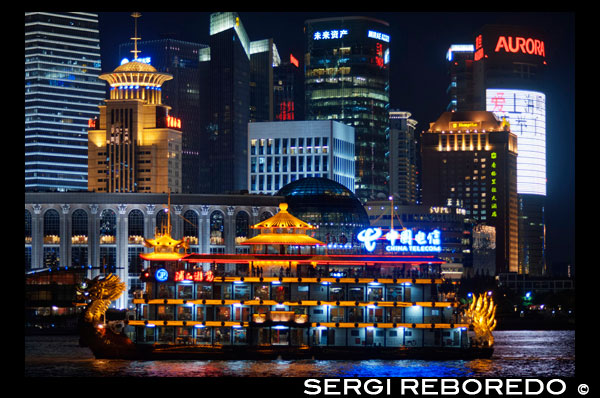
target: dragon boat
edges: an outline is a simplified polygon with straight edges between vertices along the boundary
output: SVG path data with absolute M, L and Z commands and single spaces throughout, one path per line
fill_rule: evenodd
M 433 256 L 379 255 L 332 255 L 315 253 L 314 248 L 325 244 L 305 233 L 315 227 L 296 218 L 287 211 L 287 205 L 282 203 L 276 215 L 253 226 L 261 232 L 246 241 L 255 250 L 245 254 L 204 254 L 186 253 L 187 243 L 171 238 L 170 225 L 145 244 L 155 250 L 139 255 L 149 264 L 140 277 L 146 288 L 133 299 L 135 314 L 122 321 L 106 321 L 105 314 L 111 303 L 126 290 L 125 284 L 114 274 L 87 279 L 78 292 L 87 304 L 81 327 L 81 342 L 90 348 L 96 358 L 141 359 L 402 359 L 462 359 L 489 358 L 493 353 L 496 306 L 490 293 L 479 294 L 467 305 L 461 305 L 456 296 L 456 286 L 434 271 L 443 261 Z M 236 270 L 233 275 L 223 272 L 225 265 Z

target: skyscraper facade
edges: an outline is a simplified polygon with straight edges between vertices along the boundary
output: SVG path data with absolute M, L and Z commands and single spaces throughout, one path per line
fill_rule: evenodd
M 149 62 L 158 70 L 169 74 L 174 78 L 161 88 L 163 102 L 171 107 L 170 115 L 181 120 L 182 145 L 181 156 L 182 165 L 181 188 L 183 193 L 198 193 L 199 184 L 201 119 L 202 111 L 200 97 L 203 93 L 203 87 L 201 87 L 201 70 L 199 66 L 199 54 L 208 45 L 166 38 L 139 42 L 140 55 L 138 59 Z M 124 43 L 119 46 L 119 58 L 126 62 L 130 57 L 133 43 Z
M 98 79 L 101 69 L 100 45 L 97 13 L 79 12 L 25 12 L 25 191 L 54 191 L 87 190 L 88 181 L 87 138 L 88 120 L 98 115 L 98 108 L 105 96 L 104 83 Z
M 518 241 L 517 160 L 517 136 L 509 130 L 508 122 L 499 120 L 492 112 L 480 111 L 444 112 L 421 136 L 423 205 L 438 206 L 443 203 L 461 203 L 466 212 L 466 216 L 473 219 L 478 223 L 496 227 L 496 273 L 509 272 L 518 272 Z
M 250 41 L 237 13 L 231 12 L 210 14 L 210 32 L 209 40 L 210 54 L 201 53 L 201 60 L 206 66 L 206 73 L 203 79 L 207 86 L 205 98 L 206 112 L 202 130 L 200 145 L 200 193 L 217 193 L 236 192 L 247 190 L 248 134 L 248 123 L 250 119 Z
M 420 158 L 417 146 L 417 138 L 415 130 L 418 121 L 411 118 L 411 113 L 395 110 L 389 112 L 390 123 L 389 136 L 389 178 L 390 196 L 393 196 L 395 201 L 400 204 L 409 205 L 420 203 L 419 196 L 420 191 L 418 158 Z
M 181 193 L 181 120 L 169 115 L 170 106 L 162 104 L 161 86 L 164 82 L 170 80 L 172 76 L 157 71 L 152 65 L 134 59 L 119 66 L 113 71 L 99 76 L 110 84 L 110 98 L 106 100 L 106 104 L 100 106 L 100 118 L 91 122 L 92 128 L 88 131 L 89 147 L 88 153 L 89 169 L 88 183 L 90 191 L 103 192 Z
M 485 110 L 493 112 L 500 118 L 504 118 L 511 124 L 511 132 L 517 136 L 519 151 L 517 162 L 517 186 L 519 205 L 519 273 L 542 275 L 546 273 L 545 243 L 546 159 L 546 83 L 544 78 L 546 67 L 546 43 L 541 33 L 522 26 L 486 25 L 476 34 L 472 51 L 454 51 L 449 63 L 452 79 L 457 85 L 453 94 L 457 102 L 454 110 Z
M 249 193 L 260 193 L 273 194 L 289 183 L 307 177 L 324 177 L 338 182 L 352 192 L 354 188 L 354 128 L 341 123 L 323 120 L 325 121 L 302 121 L 258 122 L 249 124 Z
M 300 62 L 293 54 L 289 54 L 289 57 L 283 57 L 280 64 L 273 69 L 274 75 L 274 94 L 273 98 L 274 106 L 274 120 L 278 121 L 299 120 L 305 120 L 304 109 L 303 67 Z
M 389 45 L 390 41 L 389 26 L 387 22 L 365 17 L 342 17 L 310 20 L 305 21 L 306 49 L 305 60 L 305 76 L 306 120 L 335 120 L 353 127 L 355 131 L 355 164 L 356 170 L 355 193 L 363 201 L 388 197 L 388 163 L 387 159 L 388 143 L 387 137 L 389 101 Z
M 260 122 L 273 121 L 274 82 L 274 70 L 281 62 L 277 48 L 273 42 L 273 38 L 250 42 L 250 122 Z

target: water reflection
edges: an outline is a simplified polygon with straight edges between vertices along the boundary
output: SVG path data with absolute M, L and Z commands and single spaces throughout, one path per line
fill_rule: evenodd
M 25 376 L 118 377 L 219 377 L 225 376 L 270 377 L 411 377 L 524 376 L 548 377 L 552 376 L 573 377 L 575 369 L 575 350 L 574 331 L 499 331 L 494 333 L 496 343 L 493 358 L 467 361 L 381 360 L 347 361 L 324 360 L 206 361 L 152 361 L 96 360 L 87 348 L 78 347 L 76 336 L 61 336 L 27 337 L 25 349 Z

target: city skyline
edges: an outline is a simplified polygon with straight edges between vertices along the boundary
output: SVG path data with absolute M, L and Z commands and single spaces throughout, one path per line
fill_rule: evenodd
M 306 20 L 347 15 L 361 15 L 381 19 L 390 23 L 391 67 L 390 108 L 410 112 L 418 123 L 416 131 L 420 133 L 444 111 L 448 98 L 446 91 L 449 81 L 446 71 L 445 53 L 451 44 L 472 43 L 477 30 L 486 24 L 523 25 L 545 30 L 549 80 L 555 83 L 548 90 L 548 201 L 547 210 L 548 256 L 549 264 L 556 262 L 574 263 L 574 220 L 574 185 L 574 92 L 573 88 L 574 70 L 574 15 L 570 13 L 393 13 L 321 12 L 240 12 L 239 14 L 251 40 L 260 40 L 272 37 L 283 57 L 291 53 L 301 61 L 305 52 L 303 27 Z M 166 34 L 171 38 L 208 44 L 210 12 L 186 13 L 170 13 L 142 12 L 138 27 L 138 35 L 142 41 L 158 39 Z M 118 45 L 128 41 L 133 32 L 133 22 L 129 12 L 99 13 L 102 62 L 102 71 L 112 70 L 118 63 Z M 544 29 L 552 24 L 553 30 Z

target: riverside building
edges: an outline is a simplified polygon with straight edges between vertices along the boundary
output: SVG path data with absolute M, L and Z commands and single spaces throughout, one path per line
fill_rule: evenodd
M 519 149 L 517 161 L 517 184 L 519 216 L 519 249 L 518 272 L 540 276 L 546 274 L 545 245 L 546 157 L 546 92 L 548 88 L 545 73 L 547 66 L 547 43 L 542 33 L 524 26 L 486 25 L 477 32 L 472 45 L 452 45 L 447 56 L 451 80 L 449 92 L 452 96 L 449 109 L 461 111 L 484 110 L 492 112 L 500 118 L 504 118 L 511 124 L 511 132 L 517 136 Z
M 336 121 L 326 120 L 318 121 L 305 121 L 257 122 L 248 124 L 249 138 L 248 146 L 249 160 L 248 171 L 249 169 L 248 182 L 250 193 L 261 193 L 272 194 L 293 181 L 307 177 L 326 177 L 339 183 L 353 191 L 355 186 L 354 135 L 354 128 Z
M 127 309 L 135 291 L 143 288 L 139 279 L 141 270 L 148 266 L 139 256 L 149 250 L 144 244 L 144 239 L 154 237 L 157 229 L 164 225 L 168 217 L 166 209 L 169 202 L 168 194 L 68 192 L 64 193 L 25 193 L 25 272 L 31 271 L 86 268 L 85 276 L 91 278 L 113 272 L 128 285 L 126 292 L 115 304 L 118 309 Z M 240 245 L 254 234 L 250 226 L 272 216 L 282 198 L 275 196 L 243 195 L 201 195 L 172 194 L 170 198 L 171 210 L 172 237 L 186 241 L 192 253 L 242 253 L 248 251 L 248 246 Z M 235 272 L 235 266 L 221 264 L 219 269 L 223 272 Z
M 101 69 L 100 44 L 97 12 L 25 12 L 25 191 L 68 191 L 87 190 L 88 184 L 87 138 L 88 120 L 98 115 L 98 108 L 105 96 L 104 83 L 98 79 Z
M 306 120 L 333 120 L 352 126 L 355 130 L 355 187 L 354 191 L 363 202 L 369 199 L 384 199 L 388 197 L 388 163 L 386 154 L 388 150 L 389 72 L 389 46 L 390 40 L 389 23 L 366 17 L 340 17 L 309 20 L 305 21 L 306 46 L 305 67 Z
M 421 134 L 422 158 L 423 205 L 436 206 L 449 200 L 461 200 L 466 211 L 466 216 L 473 219 L 477 222 L 495 227 L 496 233 L 496 273 L 505 272 L 518 272 L 518 206 L 516 186 L 517 182 L 516 162 L 517 158 L 517 138 L 510 130 L 508 123 L 499 120 L 493 113 L 484 111 L 471 112 L 444 112 L 438 120 L 430 124 L 430 128 Z

